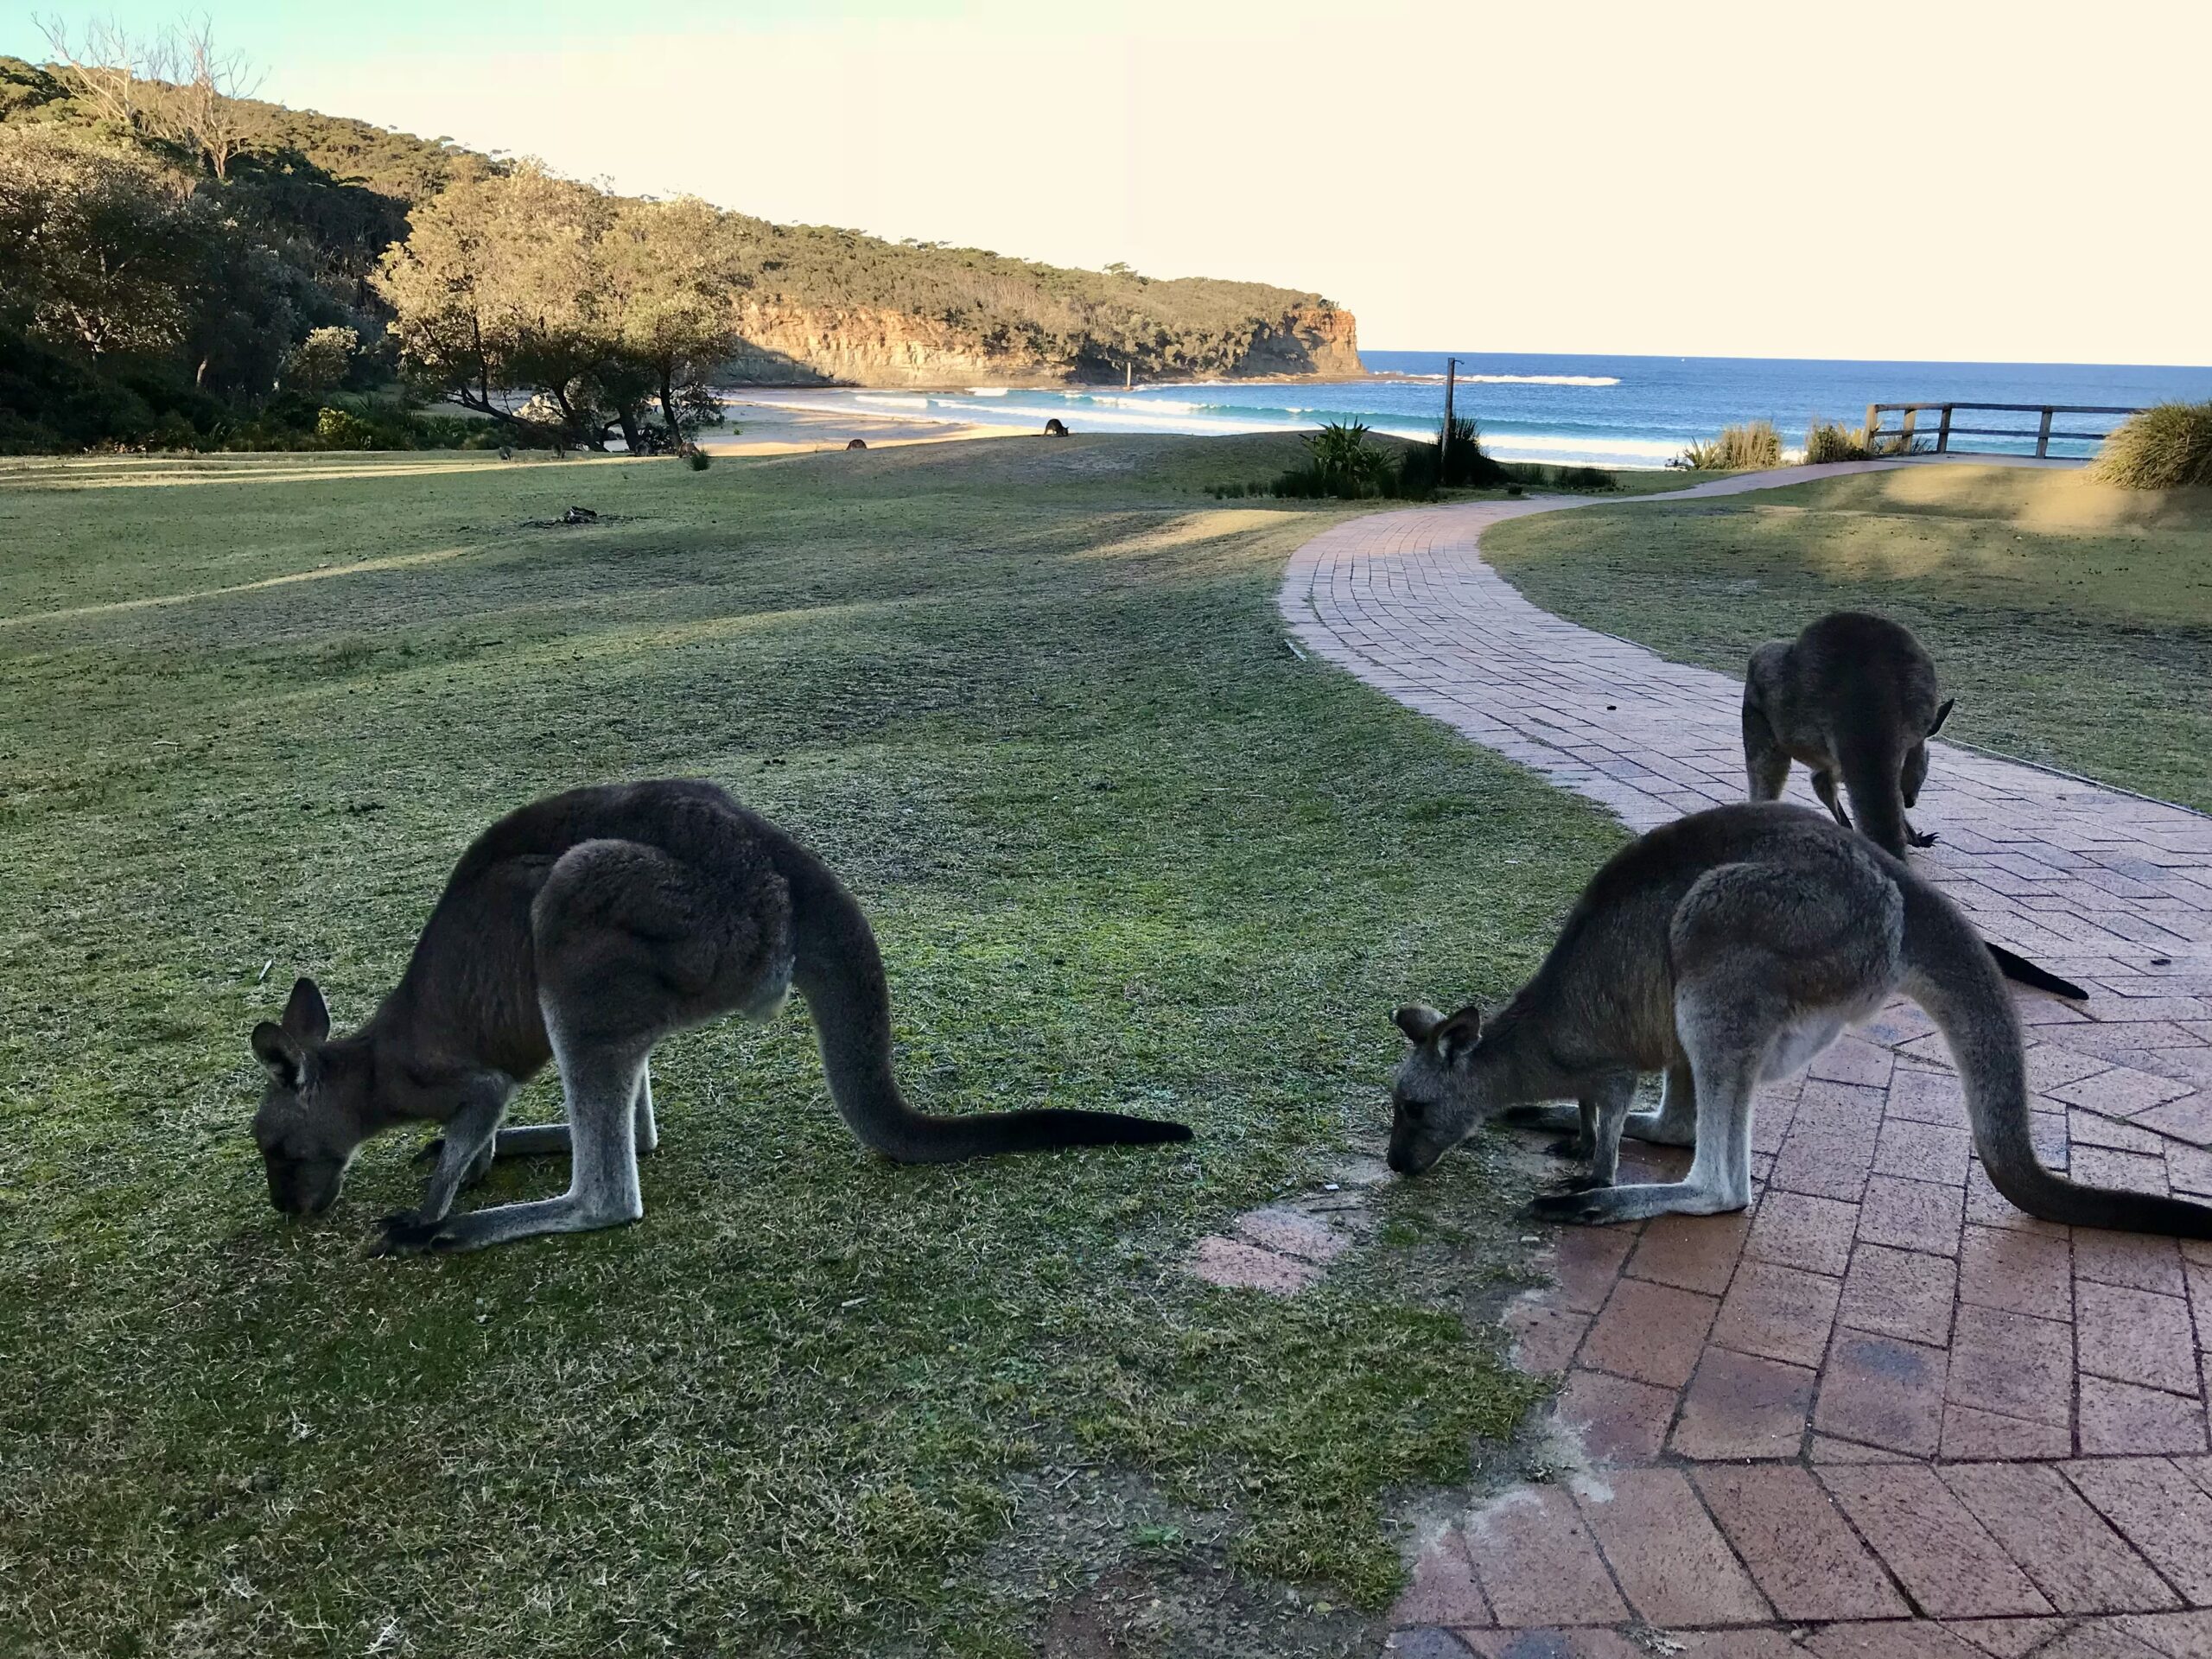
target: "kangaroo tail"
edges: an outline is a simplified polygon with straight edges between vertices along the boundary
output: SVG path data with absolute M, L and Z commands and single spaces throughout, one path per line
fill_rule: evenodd
M 2030 1215 L 2056 1223 L 2190 1237 L 2212 1238 L 2212 1207 L 2168 1197 L 2085 1187 L 2040 1165 L 2033 1149 L 2022 1035 L 1993 956 L 1962 914 L 1929 884 L 1905 880 L 1904 988 L 1929 1014 L 1942 1031 L 1961 1077 L 1976 1149 L 1993 1185 L 2005 1198 Z
M 2084 988 L 1993 943 L 1986 945 L 1989 954 L 2005 977 L 2016 982 L 2064 998 L 2077 1001 L 2088 1001 L 2088 994 Z
M 1884 743 L 1864 737 L 1854 741 L 1848 733 L 1837 738 L 1837 767 L 1858 829 L 1895 858 L 1905 859 L 1907 825 L 1901 789 L 1903 756 Z
M 1097 1111 L 1047 1109 L 943 1116 L 916 1112 L 905 1103 L 893 1074 L 888 986 L 871 928 L 859 906 L 826 866 L 787 838 L 777 848 L 777 865 L 790 887 L 792 906 L 793 983 L 804 997 L 817 1031 L 830 1091 L 841 1116 L 860 1141 L 898 1163 L 950 1162 L 977 1156 L 1080 1146 L 1151 1144 L 1188 1141 L 1192 1131 L 1182 1123 Z

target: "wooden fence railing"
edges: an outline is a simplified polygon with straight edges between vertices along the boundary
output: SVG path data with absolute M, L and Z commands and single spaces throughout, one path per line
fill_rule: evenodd
M 1868 449 L 1878 454 L 1885 442 L 1902 451 L 1910 452 L 1916 437 L 1916 421 L 1921 411 L 1940 411 L 1934 449 L 1936 453 L 2007 453 L 2001 451 L 1965 449 L 1953 444 L 1955 437 L 2007 437 L 2032 442 L 2037 457 L 2046 457 L 2052 440 L 2101 442 L 2113 429 L 2111 422 L 2097 431 L 2053 430 L 2053 418 L 2059 416 L 2126 416 L 2140 411 L 2133 407 L 2037 405 L 1954 402 L 1870 404 L 1867 408 L 1866 435 Z M 2037 428 L 1961 426 L 1954 422 L 1955 411 L 2016 412 L 2039 416 Z M 1898 412 L 1902 417 L 1897 427 L 1885 429 L 1880 423 L 1884 413 Z

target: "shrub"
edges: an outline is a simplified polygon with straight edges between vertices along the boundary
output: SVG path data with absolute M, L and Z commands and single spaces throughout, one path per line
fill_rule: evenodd
M 1406 493 L 1423 496 L 1438 487 L 1492 487 L 1504 481 L 1507 470 L 1483 449 L 1478 423 L 1471 418 L 1453 417 L 1448 453 L 1443 449 L 1441 428 L 1437 441 L 1412 448 L 1404 456 L 1401 471 Z
M 2131 416 L 2105 440 L 2091 468 L 2092 475 L 2101 481 L 2136 489 L 2163 489 L 2191 486 L 2212 487 L 2212 401 L 2201 404 L 2164 403 Z
M 1869 460 L 1870 456 L 1864 429 L 1849 429 L 1840 423 L 1826 422 L 1815 416 L 1808 422 L 1803 461 L 1806 465 Z
M 1271 488 L 1279 497 L 1364 499 L 1396 494 L 1402 483 L 1397 459 L 1368 442 L 1370 428 L 1357 420 L 1350 423 L 1332 423 L 1306 439 L 1310 458 L 1304 466 L 1284 472 Z
M 1780 464 L 1782 448 L 1779 433 L 1770 420 L 1763 419 L 1725 428 L 1716 440 L 1688 445 L 1684 458 L 1693 470 L 1741 470 L 1774 467 Z
M 371 449 L 379 448 L 377 431 L 368 422 L 345 409 L 326 406 L 320 410 L 315 424 L 315 438 L 322 447 L 334 449 Z
M 1616 491 L 1620 487 L 1618 479 L 1610 471 L 1587 465 L 1563 465 L 1528 462 L 1503 463 L 1503 473 L 1513 486 L 1529 486 L 1581 493 L 1604 493 Z
M 684 458 L 687 465 L 691 470 L 703 472 L 710 466 L 710 458 L 704 450 L 695 446 L 687 449 Z

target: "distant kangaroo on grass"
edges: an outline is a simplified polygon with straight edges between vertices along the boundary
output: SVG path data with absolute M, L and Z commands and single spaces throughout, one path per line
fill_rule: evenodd
M 537 801 L 495 823 L 466 850 L 426 925 L 400 982 L 359 1030 L 334 1040 L 325 1000 L 311 979 L 296 983 L 281 1021 L 260 1023 L 250 1040 L 270 1078 L 253 1124 L 275 1208 L 289 1215 L 320 1214 L 336 1200 L 355 1151 L 370 1136 L 410 1120 L 443 1126 L 422 1206 L 385 1219 L 377 1254 L 471 1249 L 535 1234 L 587 1230 L 638 1220 L 644 1213 L 636 1158 L 657 1144 L 647 1057 L 661 1038 L 732 1013 L 766 1021 L 798 988 L 815 1023 L 833 1100 L 861 1141 L 897 1162 L 933 1162 L 1058 1147 L 1187 1141 L 1185 1125 L 1103 1112 L 1053 1109 L 939 1117 L 911 1109 L 893 1076 L 889 993 L 875 941 L 859 905 L 818 857 L 712 784 L 677 779 L 581 789 Z M 496 1154 L 569 1151 L 572 1184 L 563 1197 L 450 1215 L 457 1192 L 487 1172 Z M 511 1098 L 551 1058 L 566 1097 L 566 1124 L 501 1128 Z
M 1835 612 L 1815 620 L 1794 641 L 1774 641 L 1757 648 L 1749 662 L 1742 710 L 1742 732 L 1750 797 L 1754 801 L 1779 799 L 1794 760 L 1811 769 L 1813 788 L 1840 826 L 1858 828 L 1891 855 L 1903 860 L 1908 846 L 1925 849 L 1937 837 L 1913 830 L 1905 812 L 1916 805 L 1929 770 L 1928 741 L 1942 729 L 1956 700 L 1941 700 L 1935 664 L 1916 638 L 1901 624 L 1866 613 Z M 1996 944 L 1988 948 L 2008 978 L 2065 997 L 2085 1000 L 2085 990 Z M 1851 804 L 1848 814 L 1838 796 L 1839 785 Z
M 2033 1149 L 2023 1038 L 2011 997 L 1973 925 L 1938 889 L 1870 842 L 1796 805 L 1757 803 L 1706 810 L 1650 832 L 1614 856 L 1589 883 L 1537 974 L 1487 1021 L 1472 1004 L 1447 1017 L 1426 1006 L 1401 1007 L 1392 1018 L 1413 1045 L 1395 1075 L 1389 1166 L 1403 1175 L 1421 1173 L 1494 1116 L 1581 1131 L 1593 1165 L 1582 1190 L 1543 1196 L 1534 1207 L 1548 1219 L 1598 1223 L 1742 1210 L 1751 1202 L 1751 1122 L 1757 1085 L 1792 1074 L 1901 989 L 1929 1012 L 1959 1068 L 1975 1147 L 1996 1190 L 2028 1214 L 2056 1223 L 2212 1238 L 2212 1208 L 2164 1196 L 2088 1188 L 2041 1166 Z M 1692 1166 L 1682 1181 L 1611 1186 L 1623 1129 L 1655 1142 L 1695 1146 Z M 1666 1077 L 1662 1109 L 1631 1116 L 1629 1109 L 1641 1073 Z

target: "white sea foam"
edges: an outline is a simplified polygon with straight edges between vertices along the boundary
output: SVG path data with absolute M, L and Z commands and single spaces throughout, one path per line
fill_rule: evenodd
M 1001 397 L 1007 396 L 1009 389 L 1006 387 L 972 386 L 966 389 L 969 395 L 976 397 Z
M 1535 385 L 1584 387 L 1606 387 L 1621 385 L 1619 378 L 1611 376 L 1536 375 L 1465 373 L 1456 376 L 1459 385 Z M 1395 378 L 1421 380 L 1442 384 L 1447 377 L 1441 373 L 1404 374 Z

